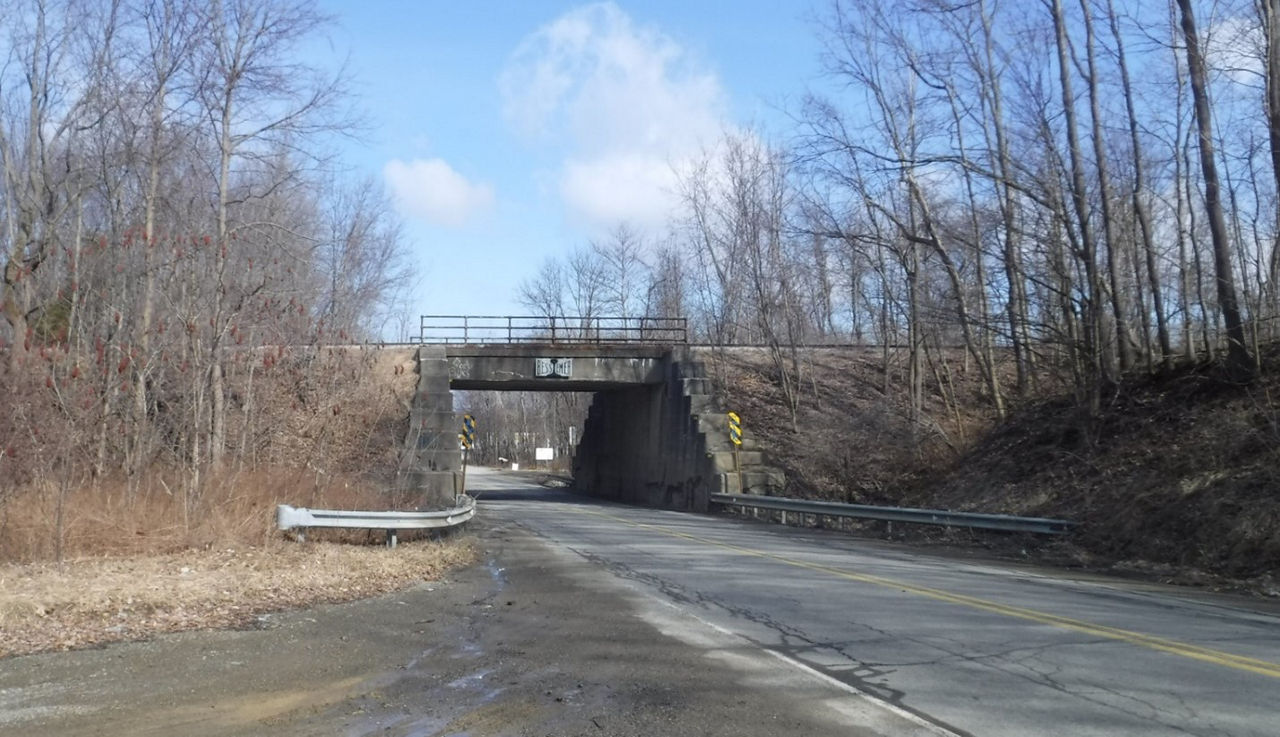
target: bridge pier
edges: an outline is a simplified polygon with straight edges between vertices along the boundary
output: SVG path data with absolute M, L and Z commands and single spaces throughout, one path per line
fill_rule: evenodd
M 455 494 L 459 492 L 462 460 L 458 437 L 459 427 L 453 408 L 448 360 L 444 346 L 424 346 L 419 349 L 418 364 L 418 382 L 410 413 L 410 419 L 400 472 L 402 489 L 418 496 L 418 506 L 425 509 L 442 509 L 452 506 Z

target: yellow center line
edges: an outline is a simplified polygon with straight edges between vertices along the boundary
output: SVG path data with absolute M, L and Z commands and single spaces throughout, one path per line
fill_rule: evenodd
M 1274 678 L 1280 678 L 1280 663 L 1243 656 L 1166 638 L 1085 621 L 918 585 L 886 577 L 854 572 L 679 532 L 670 531 L 659 526 L 636 522 L 595 510 L 582 511 L 634 527 L 723 549 L 743 555 L 770 560 L 791 566 L 827 574 L 847 580 L 895 589 L 937 600 L 1095 636 L 1124 642 L 1188 658 Z

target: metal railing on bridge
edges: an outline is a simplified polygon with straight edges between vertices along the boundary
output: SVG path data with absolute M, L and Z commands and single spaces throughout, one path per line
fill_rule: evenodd
M 420 320 L 418 342 L 430 344 L 512 344 L 535 343 L 570 344 L 684 344 L 688 342 L 687 318 L 678 317 L 584 317 L 562 316 L 461 316 L 423 315 Z

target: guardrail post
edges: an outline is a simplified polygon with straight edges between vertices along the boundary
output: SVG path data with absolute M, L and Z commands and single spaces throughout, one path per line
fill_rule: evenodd
M 397 530 L 393 529 L 389 529 L 387 533 L 387 539 L 386 541 L 387 547 L 393 549 L 397 547 Z

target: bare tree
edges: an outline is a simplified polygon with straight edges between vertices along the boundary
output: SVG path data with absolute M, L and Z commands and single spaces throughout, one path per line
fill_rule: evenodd
M 1151 292 L 1159 345 L 1160 361 L 1166 369 L 1172 367 L 1173 351 L 1165 308 L 1164 293 L 1158 267 L 1152 220 L 1146 197 L 1147 183 L 1145 173 L 1143 150 L 1139 133 L 1139 121 L 1135 108 L 1135 96 L 1129 70 L 1124 38 L 1120 30 L 1118 16 L 1115 10 L 1113 0 L 1107 0 L 1107 16 L 1116 51 L 1116 58 L 1124 96 L 1131 150 L 1133 173 L 1131 193 L 1132 204 L 1138 223 L 1148 283 Z
M 316 260 L 320 278 L 326 285 L 316 311 L 325 321 L 328 334 L 343 342 L 372 339 L 400 293 L 413 278 L 405 262 L 401 225 L 381 187 L 374 180 L 367 178 L 351 185 L 338 182 L 331 183 L 324 199 L 327 203 L 324 239 L 317 247 Z
M 1245 341 L 1243 325 L 1237 300 L 1227 231 L 1220 194 L 1220 185 L 1216 168 L 1213 138 L 1213 126 L 1210 108 L 1204 59 L 1202 55 L 1191 0 L 1177 0 L 1180 15 L 1198 135 L 1198 144 L 1204 187 L 1204 201 L 1213 247 L 1215 273 L 1219 306 L 1226 326 L 1228 345 L 1228 360 L 1233 370 L 1240 376 L 1252 376 L 1256 368 Z
M 686 280 L 684 259 L 676 246 L 668 244 L 658 249 L 654 257 L 654 267 L 649 271 L 644 304 L 644 314 L 648 316 L 673 318 L 686 316 Z
M 622 223 L 612 229 L 607 239 L 592 241 L 591 246 L 600 262 L 604 275 L 606 311 L 617 317 L 628 318 L 636 316 L 636 311 L 642 304 L 644 283 L 648 267 L 645 262 L 646 248 L 644 241 L 638 232 L 628 224 Z
M 213 0 L 204 23 L 206 35 L 196 62 L 201 100 L 217 151 L 215 217 L 215 245 L 211 330 L 207 346 L 207 377 L 210 400 L 208 458 L 215 467 L 220 464 L 226 445 L 225 369 L 221 353 L 245 293 L 237 289 L 228 268 L 234 244 L 231 208 L 238 202 L 263 196 L 282 184 L 277 176 L 246 190 L 233 200 L 233 163 L 261 164 L 272 151 L 270 143 L 295 148 L 295 140 L 328 130 L 340 130 L 351 123 L 332 116 L 342 92 L 342 77 L 323 77 L 313 68 L 289 60 L 288 53 L 329 23 L 309 2 L 295 0 Z M 280 176 L 294 176 L 293 167 L 279 167 Z
M 548 258 L 544 262 L 535 276 L 522 281 L 518 287 L 518 298 L 522 305 L 539 316 L 550 318 L 566 315 L 564 303 L 565 295 L 564 270 L 558 259 Z
M 1102 290 L 1098 272 L 1096 248 L 1088 199 L 1084 158 L 1080 147 L 1071 69 L 1071 54 L 1066 21 L 1060 0 L 1049 0 L 1047 4 L 1053 21 L 1062 107 L 1067 138 L 1067 154 L 1070 165 L 1069 193 L 1079 231 L 1080 257 L 1085 271 L 1087 328 L 1087 349 L 1091 381 L 1090 404 L 1092 410 L 1097 411 L 1101 402 L 1097 387 L 1109 370 L 1103 348 Z
M 1092 127 L 1091 132 L 1095 173 L 1098 182 L 1103 238 L 1107 251 L 1107 271 L 1116 343 L 1116 351 L 1122 372 L 1130 370 L 1134 365 L 1133 342 L 1128 325 L 1127 293 L 1122 284 L 1120 242 L 1116 232 L 1116 217 L 1112 210 L 1112 187 L 1103 128 L 1100 85 L 1101 70 L 1098 63 L 1092 13 L 1088 0 L 1081 0 L 1081 6 L 1086 54 L 1087 82 Z
M 12 4 L 3 10 L 9 35 L 5 67 L 18 68 L 18 75 L 0 77 L 0 99 L 4 107 L 4 117 L 15 123 L 0 129 L 0 163 L 2 167 L 7 247 L 4 251 L 3 284 L 0 306 L 15 344 L 27 350 L 30 346 L 29 324 L 45 305 L 36 301 L 34 276 L 55 254 L 57 232 L 72 214 L 72 204 L 56 181 L 72 165 L 68 158 L 81 101 L 88 90 L 77 96 L 65 73 L 77 24 L 69 3 L 44 0 Z M 15 368 L 23 352 L 11 350 L 10 361 Z

